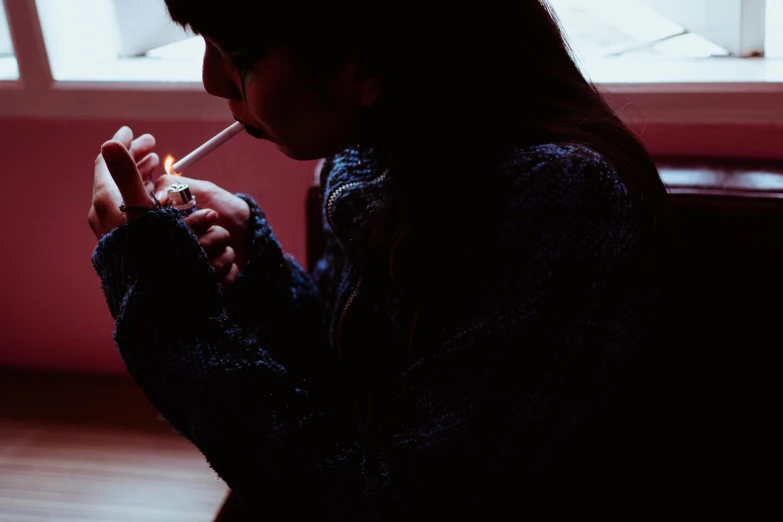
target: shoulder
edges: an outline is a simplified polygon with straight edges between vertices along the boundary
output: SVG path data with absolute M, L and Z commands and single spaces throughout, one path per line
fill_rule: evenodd
M 459 311 L 453 311 L 455 324 L 478 324 L 478 318 L 526 317 L 525 321 L 548 321 L 552 318 L 562 319 L 562 323 L 547 325 L 553 328 L 565 327 L 569 319 L 565 314 L 596 306 L 612 306 L 613 302 L 630 303 L 639 296 L 646 297 L 649 293 L 646 286 L 651 279 L 656 246 L 648 232 L 654 228 L 655 216 L 645 210 L 639 197 L 629 189 L 629 182 L 600 154 L 590 148 L 574 145 L 546 144 L 509 151 L 496 164 L 496 178 L 500 178 L 502 190 L 493 190 L 479 231 L 465 238 L 466 255 L 455 261 L 456 270 L 461 276 L 459 287 L 448 298 L 459 305 Z
M 481 239 L 487 246 L 503 252 L 512 251 L 519 255 L 542 255 L 546 252 L 556 256 L 618 255 L 631 244 L 643 248 L 640 243 L 655 226 L 656 216 L 644 205 L 643 194 L 631 189 L 629 184 L 634 182 L 634 172 L 621 174 L 605 157 L 588 147 L 564 144 L 545 144 L 513 150 L 505 154 L 497 164 L 500 187 L 494 188 L 490 197 L 493 208 L 488 207 Z
M 587 211 L 618 210 L 632 206 L 628 183 L 605 157 L 589 147 L 576 145 L 550 143 L 512 150 L 501 159 L 498 165 L 501 177 L 510 187 L 510 205 L 521 211 L 533 211 L 557 208 Z

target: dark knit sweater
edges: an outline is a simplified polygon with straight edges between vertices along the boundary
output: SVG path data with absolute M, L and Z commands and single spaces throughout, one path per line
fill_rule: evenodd
M 483 233 L 464 236 L 466 257 L 453 260 L 460 276 L 437 303 L 446 319 L 429 349 L 405 359 L 412 318 L 400 303 L 401 289 L 376 274 L 365 274 L 356 259 L 395 173 L 351 148 L 328 162 L 323 177 L 326 253 L 310 275 L 282 251 L 259 207 L 244 195 L 251 207 L 247 265 L 229 294 L 223 295 L 197 239 L 173 210 L 153 211 L 103 236 L 92 257 L 116 325 L 114 338 L 131 375 L 167 421 L 201 450 L 217 473 L 259 513 L 291 517 L 305 513 L 345 520 L 406 519 L 509 511 L 510 516 L 549 497 L 571 502 L 570 491 L 603 491 L 635 479 L 619 475 L 642 465 L 627 419 L 639 406 L 628 399 L 635 359 L 652 331 L 656 298 L 653 242 L 649 239 L 655 216 L 642 211 L 614 169 L 595 152 L 574 146 L 544 145 L 514 151 L 498 162 L 495 175 L 508 181 L 509 190 L 495 196 L 496 214 L 482 216 Z M 374 429 L 366 429 L 367 414 L 372 411 Z

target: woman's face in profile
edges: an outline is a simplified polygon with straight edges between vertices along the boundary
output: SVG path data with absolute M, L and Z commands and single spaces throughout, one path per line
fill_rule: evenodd
M 317 77 L 309 71 L 285 47 L 276 47 L 259 57 L 244 59 L 241 52 L 221 47 L 220 41 L 205 35 L 206 46 L 202 74 L 204 87 L 209 94 L 226 99 L 233 117 L 246 124 L 252 136 L 273 142 L 284 153 L 294 159 L 302 160 L 322 158 L 338 153 L 357 141 L 360 129 L 360 112 L 363 106 L 372 105 L 380 93 L 380 82 L 377 78 L 359 77 L 356 62 L 348 59 L 338 71 L 326 77 Z

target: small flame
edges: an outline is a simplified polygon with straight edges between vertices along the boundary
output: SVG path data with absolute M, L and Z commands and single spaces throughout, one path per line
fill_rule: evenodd
M 182 175 L 173 170 L 173 165 L 175 162 L 175 158 L 170 154 L 165 157 L 164 162 L 164 168 L 167 174 L 178 176 Z

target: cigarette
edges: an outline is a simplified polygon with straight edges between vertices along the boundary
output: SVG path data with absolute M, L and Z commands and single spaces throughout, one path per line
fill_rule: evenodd
M 195 163 L 222 145 L 245 129 L 245 125 L 239 122 L 235 122 L 215 136 L 183 158 L 175 163 L 172 167 L 173 173 L 181 173 Z

